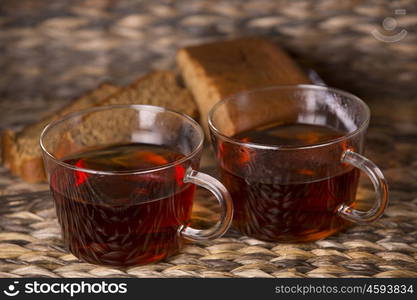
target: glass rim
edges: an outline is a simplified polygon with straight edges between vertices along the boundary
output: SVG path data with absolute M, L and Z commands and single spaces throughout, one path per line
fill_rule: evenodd
M 310 84 L 301 84 L 299 85 L 292 85 L 272 86 L 240 92 L 217 102 L 210 110 L 208 116 L 208 121 L 209 129 L 216 135 L 230 143 L 257 149 L 270 150 L 301 150 L 310 149 L 329 146 L 340 142 L 355 136 L 363 131 L 368 127 L 370 119 L 370 110 L 367 104 L 358 97 L 348 92 L 335 88 Z M 263 91 L 274 90 L 298 90 L 330 91 L 355 101 L 363 107 L 365 115 L 365 118 L 358 128 L 351 132 L 345 134 L 341 137 L 318 143 L 303 145 L 298 145 L 294 146 L 288 145 L 279 145 L 281 146 L 267 144 L 248 142 L 243 142 L 237 139 L 228 136 L 222 133 L 213 123 L 213 116 L 218 107 L 229 101 L 231 101 L 242 95 L 247 95 Z
M 45 126 L 39 138 L 39 142 L 42 152 L 56 163 L 64 167 L 74 170 L 92 174 L 107 175 L 138 175 L 162 171 L 176 166 L 195 157 L 202 149 L 204 141 L 204 134 L 202 128 L 196 121 L 186 114 L 162 107 L 153 105 L 133 104 L 123 104 L 121 105 L 112 105 L 100 106 L 82 110 L 68 114 L 63 117 L 51 122 Z M 67 163 L 57 158 L 51 153 L 46 148 L 43 141 L 48 132 L 60 124 L 72 119 L 89 113 L 109 110 L 113 109 L 133 109 L 137 111 L 143 110 L 141 111 L 166 112 L 175 115 L 190 123 L 198 132 L 201 138 L 197 145 L 190 153 L 179 159 L 172 162 L 155 167 L 139 170 L 117 171 L 103 171 L 80 167 Z

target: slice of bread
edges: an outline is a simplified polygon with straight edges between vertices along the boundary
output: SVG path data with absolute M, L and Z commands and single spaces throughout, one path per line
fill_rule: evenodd
M 148 104 L 157 105 L 173 109 L 184 113 L 196 118 L 198 115 L 196 106 L 193 101 L 191 94 L 177 82 L 176 76 L 173 72 L 165 71 L 158 71 L 142 77 L 127 87 L 123 88 L 108 84 L 103 84 L 95 90 L 71 103 L 58 112 L 40 121 L 25 128 L 20 132 L 16 133 L 10 130 L 6 130 L 3 134 L 2 139 L 2 150 L 3 164 L 10 169 L 13 174 L 19 176 L 24 180 L 30 182 L 40 182 L 46 179 L 39 142 L 40 133 L 47 124 L 69 113 L 80 110 L 99 105 L 126 104 Z
M 212 106 L 220 100 L 242 91 L 277 85 L 288 85 L 310 83 L 309 79 L 286 53 L 273 43 L 267 40 L 256 38 L 246 38 L 242 39 L 216 42 L 184 48 L 178 51 L 176 59 L 186 85 L 192 93 L 198 105 L 201 117 L 201 122 L 205 127 L 206 133 L 208 133 L 207 124 L 207 117 Z
M 77 153 L 111 143 L 117 144 L 135 142 L 144 142 L 154 134 L 158 135 L 157 139 L 167 135 L 172 138 L 181 130 L 182 124 L 174 119 L 167 118 L 159 120 L 163 115 L 155 116 L 154 120 L 141 120 L 143 115 L 134 110 L 126 109 L 116 109 L 109 111 L 92 112 L 83 116 L 83 122 L 75 125 L 63 133 L 65 137 L 59 140 L 61 141 L 55 145 L 56 153 L 53 149 L 55 157 L 61 158 L 71 156 Z M 104 100 L 99 105 L 143 104 L 154 105 L 174 110 L 185 114 L 195 119 L 198 117 L 197 107 L 194 102 L 189 91 L 179 85 L 173 72 L 161 71 L 152 73 L 134 82 L 124 89 Z M 158 134 L 152 131 L 158 127 L 158 123 L 163 123 L 168 126 L 170 132 L 161 132 Z M 139 127 L 144 128 L 150 123 L 155 122 L 154 127 L 138 131 Z M 136 138 L 139 131 L 146 132 L 146 134 L 140 138 Z
M 121 88 L 110 84 L 102 84 L 96 89 L 73 101 L 57 112 L 44 118 L 38 122 L 30 125 L 26 127 L 21 131 L 17 133 L 11 130 L 5 130 L 2 135 L 2 159 L 4 166 L 8 168 L 14 175 L 19 176 L 26 181 L 31 182 L 38 182 L 45 179 L 45 174 L 43 166 L 42 155 L 39 143 L 39 137 L 44 127 L 49 123 L 69 113 L 87 108 L 95 105 L 117 91 Z
M 198 118 L 198 109 L 189 91 L 179 83 L 174 72 L 168 71 L 157 71 L 144 76 L 118 92 L 100 102 L 100 105 L 131 104 L 144 104 L 160 106 L 186 114 L 193 118 Z

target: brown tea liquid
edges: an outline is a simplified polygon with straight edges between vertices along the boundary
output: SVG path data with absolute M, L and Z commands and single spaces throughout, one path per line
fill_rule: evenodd
M 275 170 L 270 179 L 255 176 L 247 178 L 240 177 L 232 170 L 220 169 L 222 181 L 231 194 L 234 204 L 234 217 L 233 226 L 243 234 L 267 241 L 284 241 L 293 242 L 308 241 L 320 239 L 340 230 L 349 223 L 337 215 L 336 210 L 341 203 L 350 203 L 354 201 L 360 172 L 356 169 L 350 169 L 346 172 L 332 177 L 327 177 L 317 180 L 317 175 L 315 169 L 303 169 L 292 171 L 300 174 L 303 181 L 289 182 L 283 182 L 273 178 L 291 178 L 291 174 L 287 174 L 288 170 L 280 168 L 281 161 L 270 161 Z M 237 134 L 233 137 L 245 142 L 282 146 L 294 146 L 309 145 L 324 142 L 343 136 L 345 133 L 323 126 L 304 124 L 286 124 L 269 127 L 257 128 Z M 245 162 L 252 157 L 244 151 L 240 153 L 243 157 L 234 158 Z M 255 165 L 254 168 L 263 168 Z M 315 178 L 313 181 L 308 178 Z
M 62 228 L 64 242 L 71 252 L 78 257 L 90 263 L 124 266 L 147 263 L 161 259 L 176 252 L 182 242 L 178 234 L 179 227 L 188 223 L 191 214 L 194 185 L 181 183 L 185 169 L 180 164 L 169 169 L 173 171 L 154 172 L 140 176 L 123 174 L 124 171 L 138 171 L 165 165 L 185 156 L 165 147 L 143 144 L 127 144 L 103 148 L 83 153 L 65 160 L 66 163 L 79 167 L 103 171 L 119 171 L 120 175 L 100 175 L 61 167 L 51 174 L 51 189 L 55 202 L 58 218 Z

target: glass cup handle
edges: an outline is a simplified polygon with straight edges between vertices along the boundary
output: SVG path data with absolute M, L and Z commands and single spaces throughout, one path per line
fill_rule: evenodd
M 221 182 L 214 178 L 206 174 L 193 170 L 190 168 L 183 179 L 184 183 L 192 183 L 207 189 L 215 196 L 221 207 L 221 211 L 220 220 L 215 225 L 208 229 L 201 230 L 192 228 L 188 226 L 183 226 L 180 231 L 181 235 L 189 240 L 196 241 L 201 240 L 214 239 L 223 235 L 229 228 L 231 224 L 233 215 L 233 205 L 231 197 L 227 190 Z
M 388 186 L 382 171 L 371 161 L 365 157 L 357 153 L 350 150 L 344 151 L 341 161 L 350 164 L 364 172 L 371 180 L 374 186 L 376 194 L 376 200 L 372 208 L 367 211 L 359 211 L 347 205 L 343 204 L 338 208 L 338 214 L 347 220 L 359 223 L 366 223 L 375 221 L 382 215 L 388 203 Z

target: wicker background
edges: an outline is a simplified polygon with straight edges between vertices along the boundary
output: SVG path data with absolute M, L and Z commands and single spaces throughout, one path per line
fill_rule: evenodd
M 385 170 L 391 189 L 391 204 L 385 216 L 375 224 L 355 227 L 324 240 L 307 244 L 278 244 L 261 242 L 232 232 L 215 241 L 190 244 L 178 255 L 160 263 L 130 268 L 108 268 L 82 263 L 63 248 L 53 206 L 45 184 L 30 185 L 10 176 L 6 170 L 0 168 L 0 276 L 9 277 L 32 276 L 61 277 L 285 277 L 417 277 L 417 6 L 414 0 L 385 1 L 283 0 L 173 1 L 91 0 L 87 1 L 1 0 L 0 8 L 0 129 L 8 127 L 18 128 L 36 120 L 103 81 L 125 84 L 152 69 L 174 68 L 174 54 L 178 47 L 215 39 L 251 35 L 266 36 L 280 43 L 306 68 L 314 68 L 328 84 L 354 92 L 365 99 L 372 108 L 372 121 L 368 136 L 367 155 Z M 196 221 L 204 224 L 212 215 L 204 191 L 199 191 L 195 212 Z M 373 36 L 374 29 L 390 37 L 402 29 L 407 31 L 406 38 L 394 43 L 383 42 Z M 366 180 L 360 187 L 358 198 L 364 200 L 374 197 Z M 383 21 L 392 16 L 398 23 L 394 30 L 383 30 Z M 209 158 L 203 164 L 203 169 L 211 169 L 213 164 Z

